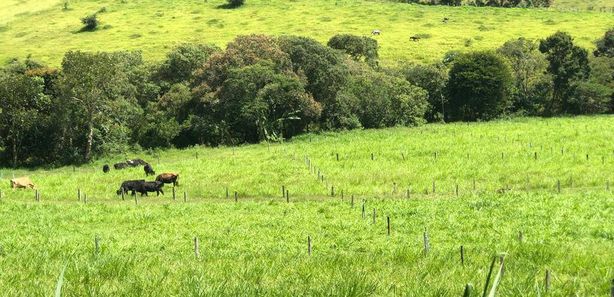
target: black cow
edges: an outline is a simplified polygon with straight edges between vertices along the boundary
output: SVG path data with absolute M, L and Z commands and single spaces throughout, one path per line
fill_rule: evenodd
M 129 160 L 126 160 L 126 163 L 130 166 L 132 167 L 143 166 L 147 164 L 149 164 L 148 163 L 141 159 L 133 159 Z
M 108 164 L 105 164 L 103 167 L 103 171 L 104 173 L 108 173 L 110 170 L 110 168 Z
M 120 187 L 118 191 L 117 189 L 117 195 L 121 195 L 123 190 L 124 193 L 132 192 L 131 193 L 132 196 L 136 195 L 136 191 L 142 194 L 145 181 L 146 180 L 132 180 L 128 181 L 123 181 Z
M 155 182 L 144 182 L 142 186 L 141 195 L 141 196 L 146 195 L 144 196 L 148 196 L 147 192 L 156 192 L 158 197 L 161 192 L 163 196 L 164 194 L 162 187 L 164 186 L 164 183 L 157 181 L 153 181 Z
M 123 162 L 119 163 L 117 163 L 113 165 L 116 170 L 119 170 L 124 169 L 129 167 L 129 165 L 127 163 Z
M 150 164 L 145 164 L 144 167 L 144 169 L 146 176 L 153 175 L 155 175 L 155 171 L 154 170 Z
M 420 36 L 414 35 L 416 36 L 412 36 L 411 35 L 410 40 L 416 42 L 420 40 L 421 38 Z

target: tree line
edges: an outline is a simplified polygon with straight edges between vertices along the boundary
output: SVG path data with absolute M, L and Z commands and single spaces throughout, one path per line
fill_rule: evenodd
M 481 121 L 517 115 L 544 116 L 609 113 L 614 112 L 614 28 L 596 43 L 597 49 L 591 54 L 574 44 L 571 36 L 561 31 L 539 42 L 521 38 L 509 41 L 496 50 L 464 53 L 452 51 L 446 54 L 441 61 L 433 64 L 409 64 L 392 68 L 379 66 L 377 41 L 372 38 L 345 34 L 332 37 L 326 45 L 306 37 L 253 35 L 239 36 L 224 49 L 204 44 L 182 44 L 170 51 L 160 63 L 145 63 L 140 52 L 66 52 L 60 68 L 46 66 L 31 58 L 13 61 L 0 70 L 0 159 L 4 165 L 18 166 L 59 165 L 87 162 L 97 157 L 135 150 L 202 145 L 214 146 L 282 140 L 301 133 L 318 131 L 419 125 L 426 122 L 457 121 Z

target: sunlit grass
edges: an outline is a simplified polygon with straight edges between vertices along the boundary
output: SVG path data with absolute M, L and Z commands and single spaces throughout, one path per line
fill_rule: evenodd
M 487 123 L 442 125 L 306 135 L 283 144 L 261 144 L 230 148 L 197 148 L 118 156 L 86 166 L 34 171 L 2 169 L 0 211 L 0 268 L 0 290 L 6 295 L 53 295 L 59 272 L 66 265 L 62 296 L 127 296 L 150 295 L 209 296 L 265 295 L 354 296 L 461 296 L 465 283 L 472 283 L 480 294 L 493 254 L 507 252 L 505 271 L 497 296 L 543 296 L 545 270 L 552 271 L 551 296 L 584 296 L 607 295 L 614 272 L 614 223 L 614 197 L 606 188 L 606 180 L 614 180 L 614 117 L 601 116 L 553 119 L 523 119 Z M 150 161 L 158 172 L 179 171 L 181 184 L 178 188 L 175 202 L 167 185 L 165 196 L 123 200 L 114 194 L 122 180 L 145 178 L 141 168 L 102 173 L 101 165 L 137 156 Z M 8 179 L 14 175 L 29 175 L 41 193 L 42 202 L 36 202 L 33 190 L 10 191 Z M 324 182 L 317 180 L 317 173 L 310 173 L 304 156 L 326 176 Z M 428 232 L 431 248 L 425 256 L 423 249 L 423 230 Z M 193 237 L 200 239 L 200 258 L 194 258 Z M 313 256 L 307 255 L 307 235 L 313 239 Z M 459 246 L 466 247 L 465 266 L 460 264 Z M 281 196 L 281 185 L 290 191 L 290 204 Z M 101 238 L 101 253 L 95 254 L 94 237 Z M 77 200 L 77 189 L 88 195 L 87 203 Z M 391 218 L 391 235 L 387 236 L 386 217 Z M 329 197 L 332 184 L 337 188 L 335 197 Z M 410 199 L 405 196 L 405 188 L 412 188 Z M 431 188 L 434 179 L 437 187 L 434 195 Z M 238 202 L 234 202 L 234 191 L 239 192 Z M 557 180 L 561 180 L 561 194 L 557 188 Z M 457 198 L 454 185 L 460 185 Z M 376 208 L 376 223 L 371 220 Z M 230 197 L 224 195 L 228 186 Z
M 69 50 L 109 51 L 114 50 L 142 50 L 145 58 L 151 61 L 161 59 L 175 45 L 182 42 L 213 43 L 223 47 L 238 35 L 256 33 L 279 35 L 290 34 L 312 37 L 324 43 L 334 34 L 345 33 L 368 35 L 374 29 L 382 29 L 382 35 L 375 37 L 379 40 L 381 57 L 385 65 L 393 65 L 402 61 L 432 62 L 441 59 L 444 53 L 451 50 L 465 51 L 496 48 L 509 39 L 524 37 L 536 39 L 545 37 L 559 30 L 566 31 L 576 38 L 577 43 L 586 48 L 594 47 L 593 42 L 614 24 L 613 14 L 590 12 L 563 12 L 553 9 L 512 9 L 430 6 L 362 0 L 312 1 L 251 0 L 242 8 L 229 10 L 217 8 L 224 0 L 198 1 L 141 0 L 137 1 L 98 1 L 80 0 L 70 2 L 70 10 L 64 11 L 60 2 L 50 9 L 14 19 L 0 29 L 0 59 L 5 61 L 14 57 L 24 57 L 31 53 L 35 58 L 58 66 L 64 53 Z M 104 6 L 107 11 L 98 15 L 101 22 L 100 29 L 94 32 L 77 33 L 81 27 L 80 18 L 97 11 Z M 409 41 L 409 37 L 415 35 L 431 36 L 418 42 Z M 447 24 L 442 22 L 444 17 L 451 19 Z

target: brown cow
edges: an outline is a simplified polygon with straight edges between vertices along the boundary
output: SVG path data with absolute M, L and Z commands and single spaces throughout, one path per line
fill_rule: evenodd
M 158 181 L 164 183 L 172 183 L 173 185 L 174 186 L 179 184 L 177 180 L 178 180 L 179 174 L 171 173 L 162 173 L 156 177 L 156 181 Z
M 18 188 L 29 188 L 33 189 L 36 187 L 35 186 L 28 176 L 24 176 L 26 177 L 21 177 L 12 179 L 10 180 L 11 184 L 11 186 L 13 189 Z

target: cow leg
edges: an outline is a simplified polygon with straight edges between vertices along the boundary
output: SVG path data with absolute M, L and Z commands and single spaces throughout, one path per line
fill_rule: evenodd
M 163 194 L 161 195 L 164 195 L 164 193 L 163 189 L 159 189 L 159 192 Z

